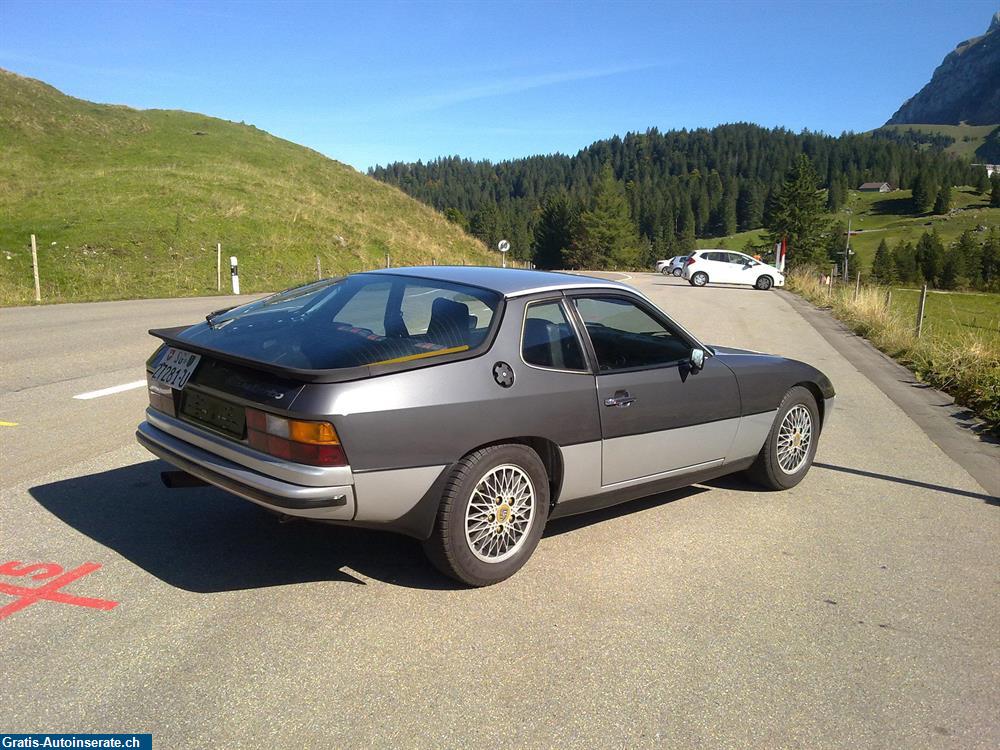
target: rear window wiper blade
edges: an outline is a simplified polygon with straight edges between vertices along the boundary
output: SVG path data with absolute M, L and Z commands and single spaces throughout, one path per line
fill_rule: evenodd
M 238 307 L 238 305 L 234 305 L 226 308 L 224 308 L 208 313 L 205 317 L 206 322 L 212 327 L 215 328 L 215 318 Z

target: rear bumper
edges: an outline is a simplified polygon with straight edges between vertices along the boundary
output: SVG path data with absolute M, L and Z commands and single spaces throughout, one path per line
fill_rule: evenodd
M 137 442 L 153 454 L 184 471 L 224 490 L 280 513 L 327 520 L 351 520 L 355 514 L 355 498 L 353 485 L 331 486 L 307 486 L 296 484 L 255 471 L 173 436 L 146 421 L 138 426 L 136 436 Z

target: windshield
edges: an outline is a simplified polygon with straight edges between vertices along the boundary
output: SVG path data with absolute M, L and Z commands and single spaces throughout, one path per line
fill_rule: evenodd
M 310 283 L 228 311 L 209 316 L 209 320 L 186 329 L 179 337 L 196 345 L 240 357 L 292 368 L 321 370 L 404 362 L 473 350 L 485 341 L 500 301 L 500 294 L 479 288 L 433 280 L 384 274 L 367 274 Z

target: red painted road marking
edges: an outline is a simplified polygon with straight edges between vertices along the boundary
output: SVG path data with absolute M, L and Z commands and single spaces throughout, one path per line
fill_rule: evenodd
M 118 602 L 101 599 L 74 596 L 58 590 L 72 582 L 100 569 L 102 565 L 88 562 L 64 573 L 62 567 L 54 563 L 41 563 L 25 565 L 19 561 L 10 561 L 0 566 L 0 575 L 19 577 L 29 576 L 33 580 L 52 579 L 43 585 L 35 588 L 12 585 L 0 582 L 0 593 L 19 598 L 0 609 L 0 620 L 42 600 L 104 610 L 110 610 L 117 606 Z

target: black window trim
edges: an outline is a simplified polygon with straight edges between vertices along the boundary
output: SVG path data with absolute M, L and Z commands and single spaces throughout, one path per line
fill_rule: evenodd
M 578 292 L 566 293 L 566 298 L 574 303 L 570 305 L 578 326 L 585 333 L 586 351 L 591 362 L 592 372 L 596 376 L 645 371 L 678 367 L 689 361 L 686 357 L 652 365 L 602 370 L 585 324 L 576 306 L 576 299 L 581 298 L 606 298 L 623 300 L 634 304 L 689 345 L 690 349 L 701 348 L 707 356 L 713 356 L 714 352 L 692 336 L 682 327 L 677 324 L 641 296 L 623 292 Z

